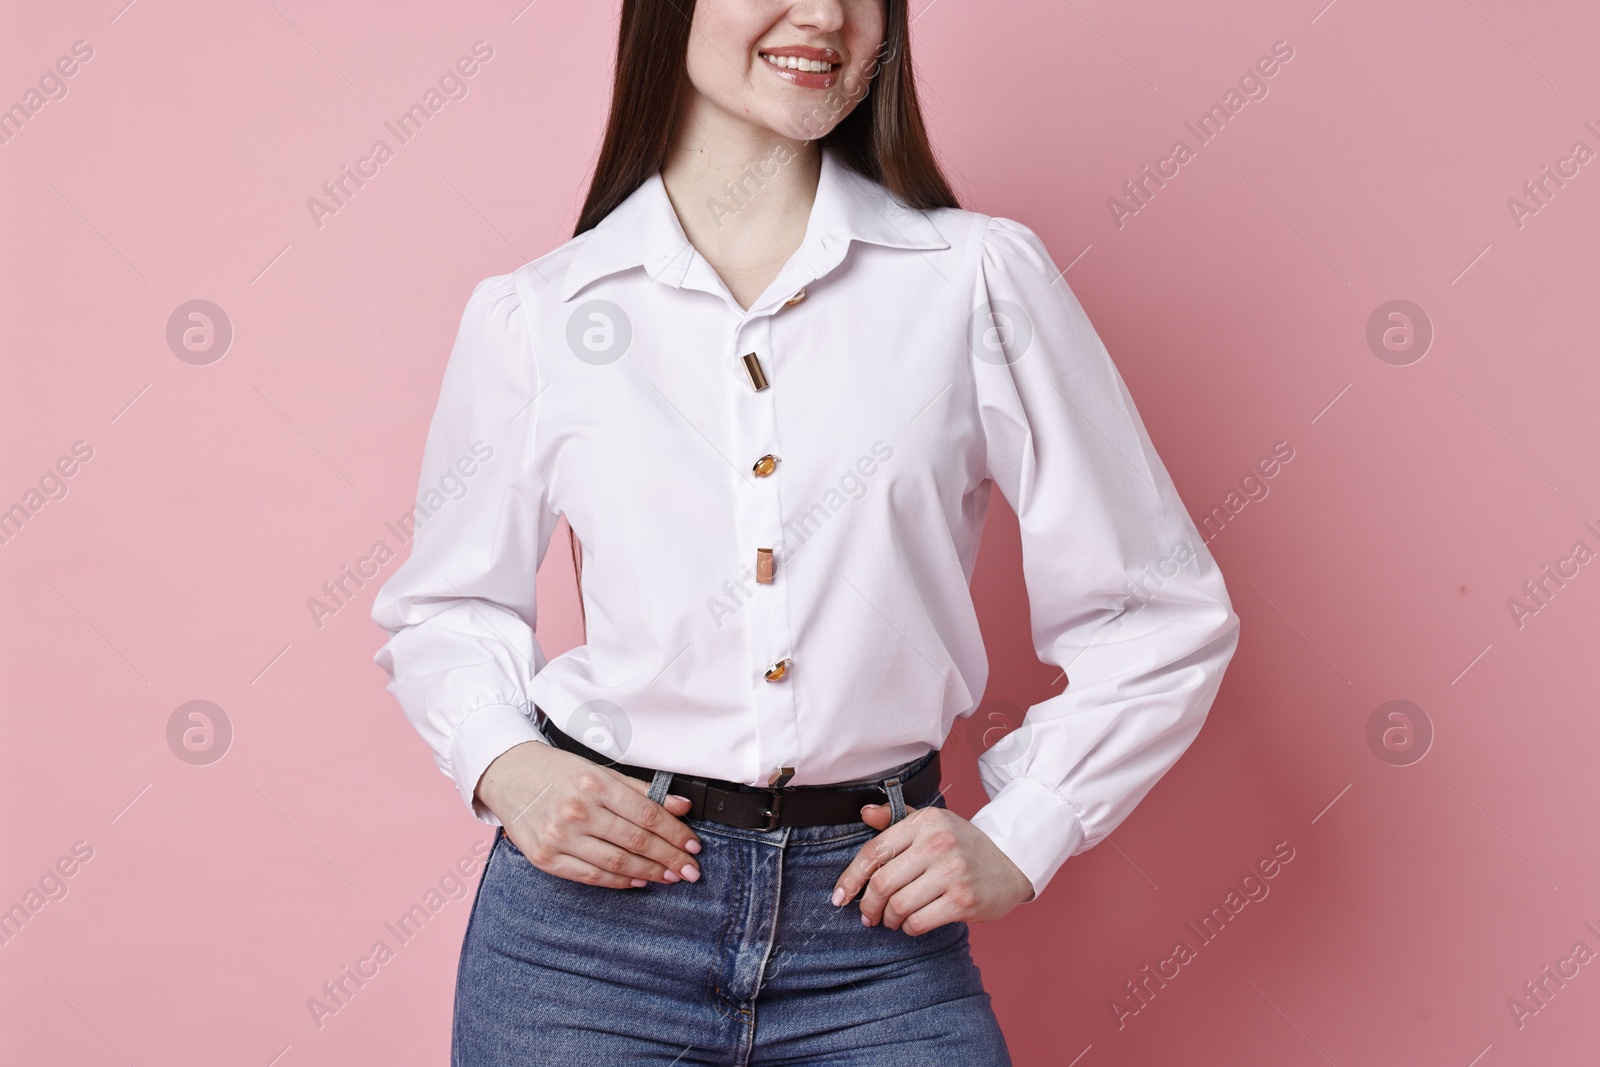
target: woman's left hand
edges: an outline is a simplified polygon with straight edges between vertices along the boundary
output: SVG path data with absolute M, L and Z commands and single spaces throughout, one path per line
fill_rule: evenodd
M 984 832 L 962 817 L 938 805 L 913 809 L 898 823 L 891 826 L 889 806 L 873 804 L 862 808 L 862 819 L 881 832 L 861 848 L 839 878 L 832 898 L 838 907 L 867 887 L 859 906 L 865 925 L 882 924 L 914 936 L 950 923 L 996 920 L 1034 896 L 1030 881 Z

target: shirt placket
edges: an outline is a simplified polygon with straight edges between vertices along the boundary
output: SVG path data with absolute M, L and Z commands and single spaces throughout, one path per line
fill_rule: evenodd
M 782 561 L 783 493 L 786 467 L 805 458 L 786 455 L 777 429 L 776 400 L 784 385 L 782 354 L 773 348 L 773 318 L 799 302 L 792 299 L 771 310 L 745 316 L 736 332 L 727 366 L 741 394 L 732 407 L 732 457 L 742 476 L 736 492 L 735 523 L 740 559 L 735 561 L 746 620 L 748 666 L 761 784 L 782 783 L 794 774 L 800 747 L 795 689 L 807 666 L 797 652 L 790 624 L 787 571 Z

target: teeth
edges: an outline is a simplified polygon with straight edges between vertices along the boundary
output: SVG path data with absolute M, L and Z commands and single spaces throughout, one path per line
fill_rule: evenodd
M 792 56 L 786 57 L 761 54 L 768 63 L 781 68 L 813 73 L 826 73 L 835 69 L 835 64 Z

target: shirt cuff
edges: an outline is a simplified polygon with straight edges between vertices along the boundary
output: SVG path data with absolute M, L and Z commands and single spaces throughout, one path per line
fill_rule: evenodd
M 1083 821 L 1072 805 L 1048 786 L 1032 778 L 1016 777 L 1007 782 L 993 798 L 972 817 L 971 822 L 990 837 L 999 848 L 1022 872 L 1033 886 L 1035 901 L 1064 861 L 1078 851 L 1086 835 Z
M 452 775 L 463 798 L 478 820 L 492 826 L 500 826 L 500 821 L 474 794 L 484 772 L 497 757 L 516 745 L 529 741 L 548 742 L 524 710 L 513 705 L 486 705 L 471 713 L 459 726 L 452 738 L 450 763 Z

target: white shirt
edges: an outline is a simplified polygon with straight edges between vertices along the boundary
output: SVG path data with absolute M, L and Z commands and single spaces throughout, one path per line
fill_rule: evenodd
M 794 767 L 793 785 L 842 782 L 874 774 L 937 748 L 984 695 L 988 667 L 968 585 L 993 484 L 1018 516 L 1036 653 L 1067 671 L 1070 685 L 1029 708 L 1024 724 L 979 760 L 987 802 L 972 819 L 1041 891 L 1063 862 L 1109 835 L 1195 738 L 1237 643 L 1238 624 L 1217 566 L 1194 528 L 1105 348 L 1038 237 L 1021 223 L 956 209 L 913 211 L 826 151 L 805 240 L 747 312 L 688 241 L 656 174 L 595 228 L 526 266 L 478 283 L 466 305 L 425 446 L 413 552 L 379 591 L 371 617 L 392 635 L 376 656 L 404 710 L 481 822 L 499 823 L 472 795 L 487 764 L 513 745 L 542 738 L 530 718 L 536 704 L 562 729 L 626 763 L 765 786 L 778 767 Z M 582 542 L 586 643 L 548 660 L 536 640 L 535 574 L 562 514 Z M 755 582 L 758 548 L 773 550 L 771 582 Z M 744 354 L 754 352 L 767 386 L 756 390 Z

